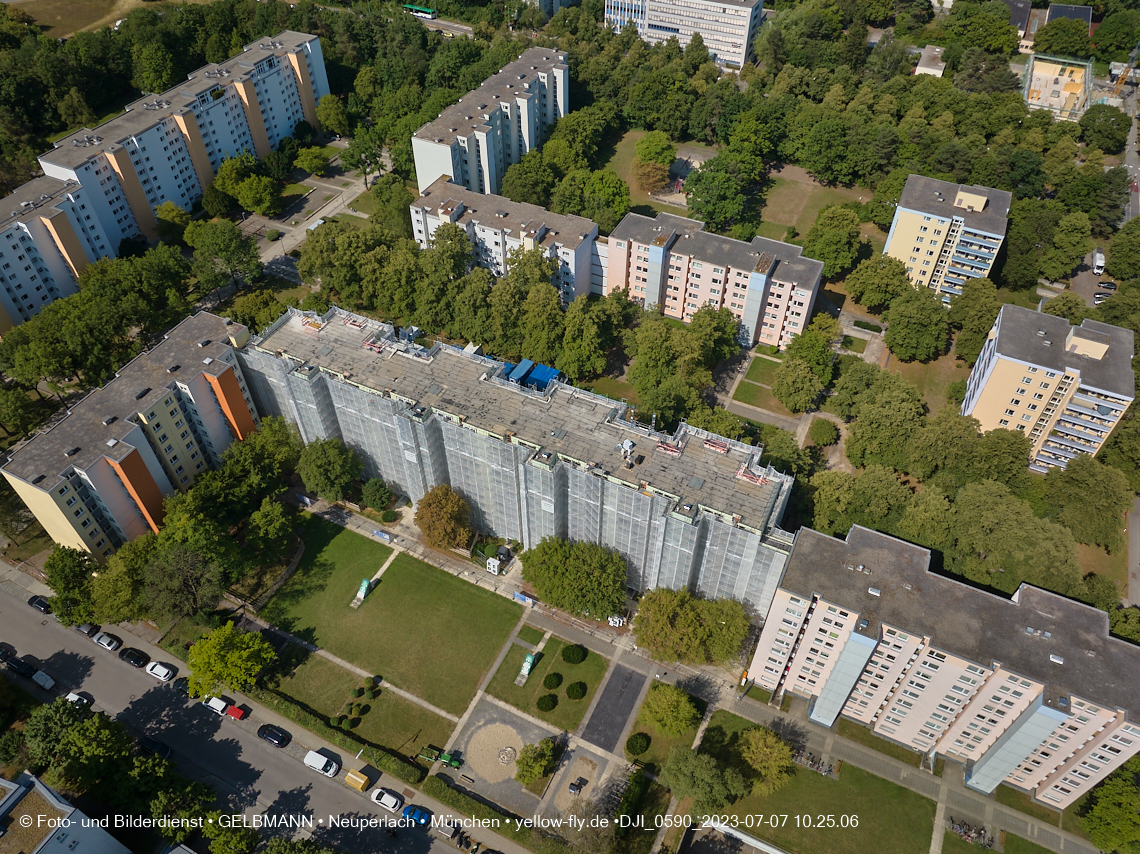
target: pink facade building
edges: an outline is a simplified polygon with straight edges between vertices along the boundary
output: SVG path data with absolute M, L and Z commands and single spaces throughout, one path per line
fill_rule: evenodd
M 929 551 L 856 525 L 844 541 L 801 528 L 770 607 L 748 675 L 777 702 L 787 691 L 809 699 L 811 721 L 830 727 L 842 714 L 873 729 L 875 733 L 922 753 L 930 763 L 937 754 L 965 765 L 968 786 L 988 794 L 1002 783 L 1024 790 L 1053 809 L 1065 809 L 1140 750 L 1140 725 L 1129 720 L 1129 710 L 1140 708 L 1140 682 L 1126 675 L 1140 671 L 1140 648 L 1109 636 L 1106 613 L 1025 584 L 1008 600 L 929 572 Z
M 783 348 L 809 323 L 823 267 L 822 262 L 801 256 L 801 247 L 759 237 L 747 242 L 705 232 L 703 222 L 665 214 L 653 218 L 628 213 L 609 237 L 606 282 L 606 291 L 628 288 L 630 298 L 686 323 L 703 305 L 730 309 L 741 322 L 741 339 L 750 346 L 759 342 Z

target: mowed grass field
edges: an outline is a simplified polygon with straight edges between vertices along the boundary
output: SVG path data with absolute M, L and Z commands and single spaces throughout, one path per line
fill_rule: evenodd
M 917 386 L 930 413 L 935 414 L 948 404 L 947 393 L 950 385 L 957 380 L 967 380 L 970 369 L 951 352 L 927 363 L 917 362 L 904 363 L 891 356 L 887 369 L 898 374 Z
M 743 831 L 768 841 L 793 854 L 865 854 L 869 852 L 890 852 L 894 854 L 925 854 L 929 852 L 936 804 L 929 799 L 852 766 L 843 765 L 838 781 L 797 766 L 790 782 L 774 794 L 764 797 L 749 795 L 724 810 L 726 814 L 738 816 Z M 713 714 L 700 749 L 731 765 L 740 762 L 735 735 L 757 725 L 721 709 Z M 832 816 L 836 827 L 797 827 L 796 816 L 808 817 L 814 826 L 820 817 Z M 775 829 L 769 824 L 756 826 L 755 816 L 788 815 L 787 821 Z M 840 827 L 841 816 L 857 816 L 857 827 Z
M 576 731 L 608 667 L 609 660 L 591 651 L 582 663 L 573 666 L 562 659 L 561 652 L 568 642 L 552 636 L 547 642 L 523 687 L 513 684 L 529 651 L 514 643 L 487 688 L 487 693 L 568 732 Z M 566 696 L 566 686 L 579 681 L 586 683 L 587 692 L 584 698 L 574 701 Z M 551 693 L 557 696 L 558 704 L 551 712 L 542 712 L 535 706 L 539 697 Z M 542 686 L 546 675 L 551 672 L 562 674 L 563 680 L 558 688 L 550 690 Z
M 824 207 L 841 204 L 851 201 L 869 201 L 873 194 L 869 190 L 861 188 L 827 187 L 818 184 L 802 168 L 794 166 L 784 166 L 776 173 L 767 189 L 761 211 L 761 221 L 770 225 L 767 229 L 761 228 L 762 236 L 782 239 L 786 226 L 795 226 L 802 240 Z
M 305 521 L 306 552 L 296 573 L 263 610 L 261 617 L 408 691 L 449 712 L 462 714 L 521 614 L 521 606 L 406 555 L 397 556 L 359 610 L 349 607 L 362 580 L 373 576 L 389 555 L 391 549 L 311 515 Z
M 330 717 L 344 713 L 343 709 L 345 702 L 364 703 L 370 710 L 361 716 L 361 724 L 352 732 L 368 741 L 387 747 L 403 754 L 415 753 L 424 744 L 443 745 L 455 727 L 452 722 L 381 687 L 381 695 L 372 700 L 352 698 L 350 691 L 363 684 L 363 680 L 335 663 L 316 655 L 311 655 L 282 680 L 276 690 L 324 717 Z
M 145 6 L 150 9 L 160 9 L 165 6 L 183 5 L 187 3 L 205 3 L 211 0 L 149 0 L 145 3 L 141 0 L 17 0 L 9 5 L 32 16 L 36 24 L 44 29 L 47 35 L 56 38 L 68 36 L 78 31 L 112 24 L 133 10 Z

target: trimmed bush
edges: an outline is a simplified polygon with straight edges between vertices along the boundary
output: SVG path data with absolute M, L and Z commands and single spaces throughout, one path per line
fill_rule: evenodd
M 365 695 L 368 700 L 373 700 L 380 696 L 380 692 L 379 688 L 374 687 L 368 689 Z
M 639 756 L 645 753 L 648 749 L 651 743 L 650 737 L 647 733 L 641 732 L 636 732 L 629 736 L 624 747 L 628 753 L 633 756 Z
M 382 511 L 381 518 L 382 523 L 389 524 L 398 520 L 398 513 L 394 510 L 389 510 Z
M 560 673 L 554 672 L 549 672 L 543 680 L 543 686 L 545 689 L 553 691 L 560 687 L 563 681 L 563 677 Z
M 561 655 L 563 660 L 570 664 L 576 665 L 581 663 L 587 658 L 587 651 L 582 645 L 567 645 L 562 650 Z
M 538 698 L 536 705 L 539 711 L 546 712 L 552 711 L 558 705 L 558 699 L 556 695 L 552 694 L 547 694 Z
M 586 695 L 587 691 L 587 687 L 584 682 L 578 681 L 567 686 L 566 691 L 566 696 L 571 700 L 582 700 Z
M 282 236 L 282 232 L 276 229 L 269 229 L 266 233 L 266 237 L 268 241 L 272 242 L 278 240 Z
M 342 710 L 346 713 L 351 713 L 354 704 L 350 701 L 345 703 Z
M 363 696 L 365 689 L 361 687 L 357 687 L 351 691 L 351 695 L 356 698 L 359 698 Z
M 882 332 L 882 326 L 864 321 L 856 320 L 853 324 L 858 328 L 874 332 Z

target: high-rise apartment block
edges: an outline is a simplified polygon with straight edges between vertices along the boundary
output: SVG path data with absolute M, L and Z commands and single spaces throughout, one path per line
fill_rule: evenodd
M 1012 199 L 1010 192 L 983 187 L 959 185 L 918 175 L 910 175 L 900 197 L 883 253 L 903 262 L 912 283 L 936 290 L 945 302 L 961 292 L 966 279 L 988 276 L 1006 233 L 1008 212 Z
M 475 263 L 498 277 L 505 275 L 510 254 L 515 251 L 539 248 L 559 266 L 551 283 L 559 290 L 565 304 L 581 294 L 604 294 L 605 261 L 608 242 L 598 239 L 598 226 L 591 220 L 583 217 L 554 214 L 537 205 L 516 202 L 501 196 L 477 193 L 450 181 L 444 176 L 436 180 L 410 207 L 415 240 L 425 249 L 441 224 L 451 222 L 463 228 L 472 244 Z
M 38 159 L 46 177 L 34 179 L 0 202 L 0 281 L 1 331 L 27 319 L 51 300 L 75 291 L 74 279 L 89 262 L 116 254 L 125 237 L 157 238 L 156 208 L 168 200 L 188 210 L 208 186 L 222 160 L 246 151 L 262 158 L 304 120 L 317 127 L 316 103 L 329 89 L 318 37 L 286 31 L 247 45 L 242 53 L 225 62 L 199 68 L 181 84 L 159 95 L 149 95 L 129 105 L 125 113 L 93 129 L 84 128 L 60 140 Z
M 166 335 L 164 340 L 123 367 L 112 380 L 70 408 L 65 417 L 15 448 L 0 471 L 56 543 L 90 553 L 101 562 L 119 545 L 149 531 L 157 532 L 163 520 L 163 497 L 190 487 L 199 471 L 219 465 L 221 455 L 232 441 L 244 439 L 255 429 L 258 418 L 234 351 L 250 338 L 246 327 L 202 312 L 183 321 Z
M 439 117 L 418 129 L 411 138 L 419 191 L 423 192 L 443 175 L 477 193 L 498 194 L 507 168 L 529 151 L 540 148 L 550 125 L 569 111 L 569 70 L 565 54 L 551 48 L 531 48 L 441 113 Z
M 1029 468 L 1044 473 L 1051 467 L 1063 467 L 1078 454 L 1096 454 L 1134 399 L 1135 380 L 1132 365 L 1134 350 L 1134 331 L 1087 319 L 1079 326 L 1071 326 L 1067 320 L 1017 306 L 1004 305 L 998 315 L 969 378 L 961 414 L 977 418 L 983 431 L 1002 428 L 1027 432 L 1032 443 Z
M 609 237 L 606 291 L 628 288 L 630 298 L 639 301 L 647 308 L 658 308 L 667 316 L 687 322 L 702 305 L 730 309 L 741 322 L 741 341 L 785 347 L 809 323 L 823 268 L 822 262 L 801 256 L 801 247 L 759 237 L 747 242 L 705 232 L 702 222 L 666 214 L 653 218 L 629 213 Z
M 929 571 L 930 551 L 855 525 L 844 540 L 801 528 L 769 610 L 748 675 L 777 701 L 787 692 L 809 699 L 812 721 L 830 728 L 841 714 L 865 725 L 881 736 L 924 754 L 931 764 L 938 754 L 964 763 L 969 787 L 989 794 L 1002 782 L 1032 794 L 1038 801 L 1057 810 L 1065 809 L 1140 750 L 1140 725 L 1128 718 L 1140 708 L 1140 682 L 1130 676 L 1140 668 L 1140 648 L 1109 636 L 1108 616 L 1093 607 L 1023 584 L 1010 600 Z
M 762 21 L 763 0 L 678 0 L 672 3 L 661 0 L 605 0 L 605 23 L 617 31 L 632 23 L 643 40 L 653 45 L 675 37 L 682 48 L 687 47 L 694 34 L 699 34 L 710 54 L 719 65 L 739 68 L 752 58 L 752 45 Z
M 332 308 L 323 318 L 292 309 L 237 353 L 260 415 L 280 415 L 296 425 L 306 442 L 337 436 L 360 454 L 366 476 L 378 476 L 416 501 L 436 484 L 448 484 L 470 503 L 472 524 L 482 531 L 516 540 L 531 549 L 546 535 L 598 543 L 618 550 L 628 561 L 627 586 L 641 592 L 659 587 L 686 588 L 710 597 L 732 596 L 765 613 L 792 537 L 778 528 L 794 479 L 760 463 L 761 449 L 683 425 L 673 434 L 662 434 L 631 420 L 627 405 L 548 379 L 529 385 L 509 380 L 510 365 L 436 342 L 429 350 L 399 341 L 391 326 Z

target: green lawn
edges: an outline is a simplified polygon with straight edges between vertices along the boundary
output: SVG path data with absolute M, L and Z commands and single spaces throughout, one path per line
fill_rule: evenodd
M 187 657 L 189 646 L 210 632 L 210 628 L 190 618 L 184 618 L 177 623 L 161 640 L 160 646 L 185 662 Z
M 546 633 L 542 630 L 529 625 L 524 625 L 519 631 L 517 635 L 518 639 L 536 646 L 541 641 Z
M 975 854 L 979 850 L 976 845 L 963 839 L 960 835 L 947 829 L 944 834 L 942 854 Z
M 639 711 L 638 717 L 630 733 L 645 732 L 651 739 L 648 751 L 637 758 L 625 753 L 626 758 L 640 760 L 651 773 L 658 774 L 666 761 L 672 748 L 677 745 L 691 747 L 696 737 L 697 730 L 695 726 L 679 736 L 672 736 L 664 733 L 646 719 L 643 712 Z M 703 717 L 708 704 L 699 698 L 691 697 Z
M 403 554 L 397 557 L 359 610 L 348 608 L 363 578 L 371 578 L 391 553 L 389 548 L 310 515 L 305 522 L 306 552 L 296 573 L 263 610 L 261 617 L 391 682 L 454 714 L 462 714 L 521 613 L 521 606 Z
M 1116 553 L 1108 553 L 1103 547 L 1078 544 L 1078 562 L 1083 573 L 1095 573 L 1099 575 L 1104 575 L 1115 581 L 1122 594 L 1127 594 L 1129 581 L 1128 577 L 1127 548 L 1119 548 Z
M 637 404 L 638 400 L 636 391 L 631 384 L 611 377 L 601 377 L 591 382 L 583 383 L 584 387 L 594 392 L 611 398 L 617 401 L 624 399 L 631 404 Z
M 352 732 L 367 741 L 390 748 L 402 754 L 414 753 L 424 744 L 445 744 L 455 726 L 452 722 L 382 688 L 380 696 L 371 700 L 352 698 L 350 691 L 364 682 L 358 676 L 317 655 L 310 656 L 283 679 L 275 690 L 307 707 L 320 717 L 327 718 L 343 713 L 344 703 L 351 701 L 364 704 L 370 709 L 361 716 L 361 724 Z
M 350 209 L 367 216 L 371 216 L 375 212 L 376 206 L 375 200 L 370 191 L 365 191 L 350 202 L 349 205 Z
M 659 212 L 672 213 L 681 216 L 688 216 L 685 208 L 662 204 L 651 200 L 648 194 L 642 191 L 633 177 L 633 164 L 636 154 L 635 148 L 637 141 L 647 133 L 641 130 L 631 130 L 616 142 L 607 162 L 602 165 L 602 169 L 609 169 L 614 172 L 629 185 L 631 202 L 634 207 L 647 206 Z M 685 143 L 686 147 L 704 147 L 697 143 Z M 711 147 L 708 151 L 708 157 L 714 156 L 716 152 Z
M 995 791 L 995 799 L 998 803 L 1019 811 L 1048 824 L 1055 826 L 1059 825 L 1059 816 L 1058 812 L 1033 800 L 1029 794 L 1002 783 Z
M 752 685 L 747 692 L 746 696 L 750 698 L 766 704 L 770 702 L 771 698 L 771 693 L 769 690 L 756 685 Z
M 743 403 L 758 407 L 789 417 L 798 417 L 777 400 L 769 389 L 746 380 L 739 383 L 732 398 Z
M 866 339 L 858 338 L 850 336 L 844 336 L 841 343 L 842 348 L 854 353 L 863 353 L 868 343 Z
M 904 363 L 892 356 L 888 365 L 888 370 L 897 373 L 918 387 L 931 414 L 935 414 L 947 404 L 947 392 L 952 382 L 969 378 L 969 371 L 964 362 L 958 361 L 952 352 L 928 363 L 914 362 Z
M 1080 813 L 1085 804 L 1089 796 L 1088 793 L 1064 810 L 1061 819 L 1061 828 L 1085 839 L 1089 839 L 1089 835 L 1085 829 L 1080 818 Z
M 782 224 L 768 221 L 762 221 L 757 228 L 757 233 L 759 236 L 774 240 L 785 241 L 787 230 L 787 226 Z
M 875 735 L 869 728 L 850 719 L 840 717 L 837 729 L 837 734 L 850 740 L 915 767 L 920 767 L 922 760 L 922 755 L 901 745 Z
M 762 357 L 754 357 L 745 376 L 747 380 L 752 382 L 770 386 L 774 380 L 775 374 L 781 363 Z
M 283 197 L 294 196 L 303 196 L 309 193 L 313 192 L 313 188 L 303 183 L 296 183 L 287 185 L 283 188 L 282 193 Z
M 1004 850 L 1005 854 L 1051 854 L 1051 850 L 1016 836 L 1007 833 L 1004 842 Z
M 580 665 L 572 665 L 562 660 L 561 651 L 567 642 L 553 636 L 547 642 L 524 686 L 520 687 L 513 684 L 529 651 L 514 643 L 486 689 L 488 693 L 567 732 L 576 731 L 607 669 L 609 660 L 591 651 Z M 587 690 L 586 696 L 580 700 L 570 700 L 565 693 L 568 685 L 579 681 L 585 682 Z M 549 693 L 556 694 L 558 705 L 551 712 L 541 712 L 536 705 L 538 698 Z M 552 691 L 543 687 L 543 680 L 549 672 L 558 672 L 564 677 L 561 685 Z

